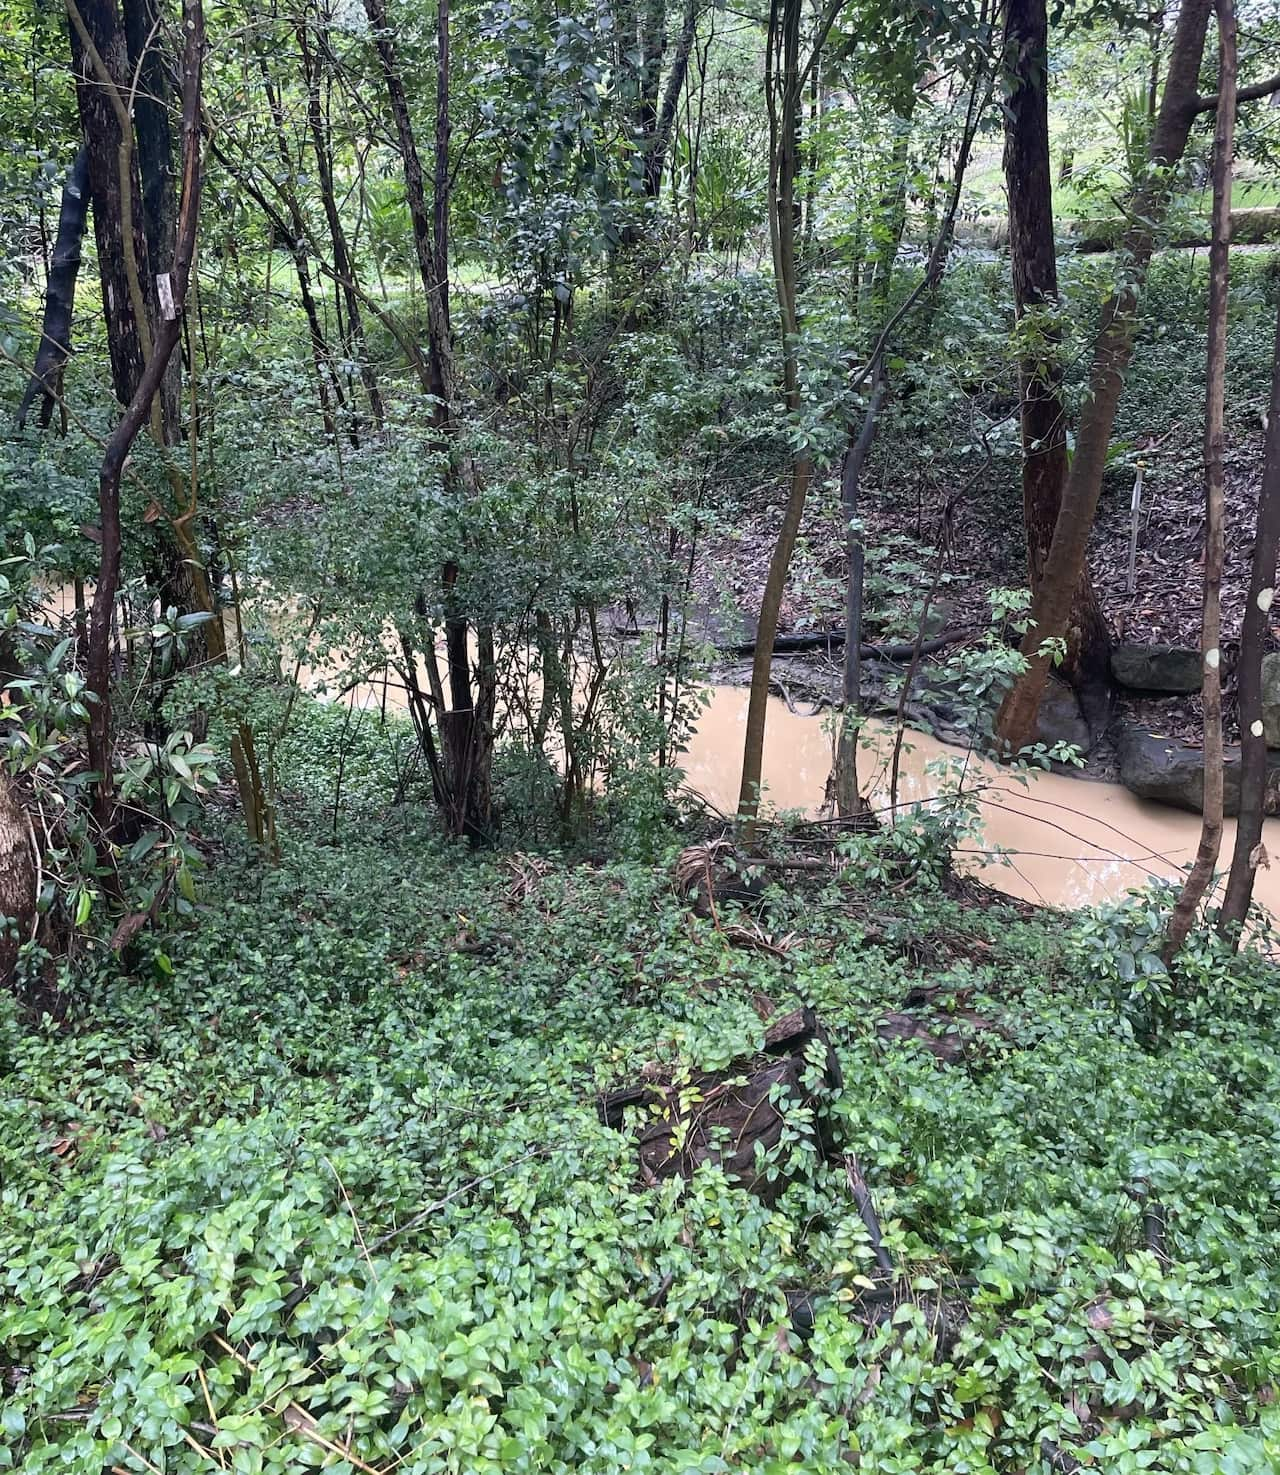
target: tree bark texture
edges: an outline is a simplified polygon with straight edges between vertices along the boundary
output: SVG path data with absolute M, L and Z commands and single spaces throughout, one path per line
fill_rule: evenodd
M 114 873 L 110 838 L 113 816 L 112 714 L 110 680 L 111 631 L 121 564 L 120 480 L 129 451 L 149 416 L 170 358 L 178 342 L 196 238 L 201 182 L 200 151 L 200 95 L 204 32 L 201 0 L 183 0 L 182 123 L 183 173 L 172 274 L 173 314 L 161 318 L 144 370 L 120 420 L 106 444 L 99 473 L 98 495 L 101 544 L 86 662 L 87 687 L 97 699 L 91 704 L 88 744 L 89 766 L 96 775 L 93 808 L 97 826 L 96 847 L 105 872 Z
M 1216 112 L 1213 165 L 1213 223 L 1210 256 L 1205 438 L 1206 498 L 1204 585 L 1202 627 L 1204 788 L 1202 829 L 1196 856 L 1170 920 L 1164 955 L 1167 963 L 1177 955 L 1209 890 L 1220 851 L 1223 828 L 1223 746 L 1220 643 L 1225 504 L 1224 435 L 1225 376 L 1229 278 L 1230 224 L 1236 96 L 1237 43 L 1234 0 L 1215 0 L 1219 38 L 1219 106 Z
M 1034 740 L 1039 708 L 1053 661 L 1052 642 L 1064 640 L 1085 560 L 1088 540 L 1101 491 L 1115 415 L 1134 344 L 1139 316 L 1139 295 L 1156 242 L 1155 232 L 1167 213 L 1174 190 L 1176 168 L 1183 156 L 1197 109 L 1197 85 L 1211 0 L 1183 0 L 1172 45 L 1163 98 L 1150 145 L 1151 172 L 1135 198 L 1124 245 L 1126 272 L 1106 304 L 1095 344 L 1087 394 L 1040 587 L 1033 595 L 1030 624 L 1020 647 L 1026 665 L 997 713 L 996 734 L 1006 751 L 1017 751 Z
M 89 156 L 87 145 L 81 145 L 63 188 L 56 236 L 50 262 L 40 340 L 31 378 L 19 407 L 18 426 L 24 427 L 34 401 L 40 399 L 39 423 L 43 428 L 49 426 L 56 397 L 60 394 L 63 369 L 70 354 L 75 293 L 89 208 L 88 169 Z
M 1274 600 L 1280 537 L 1280 319 L 1278 315 L 1272 384 L 1249 590 L 1242 623 L 1240 658 L 1237 676 L 1237 695 L 1242 757 L 1240 807 L 1230 872 L 1219 920 L 1220 930 L 1237 941 L 1248 911 L 1260 857 L 1258 850 L 1262 837 L 1268 751 L 1263 728 L 1261 670 L 1269 633 L 1269 614 Z
M 1061 335 L 1055 319 L 1059 304 L 1053 215 L 1048 117 L 1047 16 L 1045 0 L 1006 0 L 1005 52 L 1012 83 L 1005 107 L 1004 169 L 1009 203 L 1009 237 L 1015 307 L 1026 328 L 1028 314 L 1034 315 L 1034 348 L 1024 353 L 1020 362 L 1023 508 L 1030 585 L 1033 595 L 1043 582 L 1068 470 L 1066 420 L 1062 394 L 1063 373 L 1058 357 Z M 1063 674 L 1075 685 L 1106 682 L 1110 638 L 1085 562 L 1074 592 L 1067 631 Z

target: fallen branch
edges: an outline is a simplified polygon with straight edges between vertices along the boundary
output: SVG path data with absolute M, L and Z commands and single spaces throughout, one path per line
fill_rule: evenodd
M 779 636 L 774 640 L 773 649 L 775 655 L 825 649 L 829 647 L 843 647 L 846 633 L 844 629 L 831 630 Z M 884 644 L 864 644 L 860 646 L 861 659 L 897 662 L 910 660 L 917 651 L 916 641 Z M 970 637 L 974 632 L 970 627 L 947 632 L 919 644 L 919 655 L 932 654 Z M 735 656 L 749 656 L 755 653 L 755 641 L 721 648 L 722 653 Z

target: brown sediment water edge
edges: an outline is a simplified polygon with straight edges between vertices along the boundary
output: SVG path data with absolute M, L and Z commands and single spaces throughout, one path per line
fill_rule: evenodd
M 959 783 L 977 805 L 983 833 L 961 843 L 956 854 L 958 868 L 1006 894 L 1042 905 L 1073 909 L 1115 900 L 1160 878 L 1177 879 L 1194 857 L 1201 829 L 1200 816 L 1139 799 L 1119 784 L 1082 780 L 1054 771 L 1028 770 L 1021 774 L 928 735 L 908 729 L 903 743 L 898 805 L 946 805 Z M 766 807 L 818 815 L 832 763 L 831 717 L 799 715 L 778 698 L 770 698 L 764 750 L 763 784 Z M 714 686 L 680 761 L 690 789 L 727 814 L 737 806 L 748 693 L 743 687 Z M 894 734 L 893 724 L 868 719 L 858 760 L 861 786 L 876 810 L 887 813 Z M 1258 904 L 1280 918 L 1280 868 L 1258 870 L 1254 896 Z M 1280 818 L 1264 822 L 1263 844 L 1270 854 L 1280 856 Z M 1230 862 L 1236 822 L 1227 820 L 1222 847 L 1223 866 Z
M 1200 816 L 1138 798 L 1121 785 L 1035 769 L 1018 773 L 935 737 L 908 729 L 902 751 L 898 805 L 947 805 L 959 785 L 978 807 L 982 834 L 962 841 L 955 854 L 959 868 L 1003 893 L 1041 905 L 1072 909 L 1108 902 L 1160 879 L 1177 879 L 1194 857 L 1200 834 Z M 831 717 L 800 715 L 779 698 L 769 698 L 763 773 L 765 809 L 796 811 L 813 818 L 821 809 L 832 761 Z M 688 789 L 727 815 L 737 806 L 748 695 L 746 687 L 718 684 L 707 689 L 705 702 L 680 761 Z M 299 684 L 324 699 L 337 699 L 380 714 L 405 715 L 407 696 L 399 679 L 346 680 L 341 651 L 325 659 L 298 669 Z M 891 723 L 868 718 L 859 755 L 860 785 L 876 810 L 888 813 L 894 729 Z M 1263 846 L 1278 859 L 1275 869 L 1258 869 L 1254 901 L 1280 920 L 1280 820 L 1264 823 Z M 45 606 L 67 616 L 75 607 L 70 586 L 53 592 Z M 1227 820 L 1222 845 L 1222 866 L 1230 862 L 1236 822 Z M 258 607 L 252 617 L 272 623 L 267 608 Z

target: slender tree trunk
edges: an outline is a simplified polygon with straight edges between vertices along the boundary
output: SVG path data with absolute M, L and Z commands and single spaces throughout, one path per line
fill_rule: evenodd
M 1223 833 L 1223 742 L 1220 655 L 1221 589 L 1224 555 L 1225 480 L 1224 465 L 1224 405 L 1229 276 L 1230 228 L 1237 65 L 1235 0 L 1215 0 L 1219 37 L 1219 104 L 1216 115 L 1213 164 L 1213 209 L 1210 266 L 1205 439 L 1206 499 L 1204 589 L 1202 630 L 1204 769 L 1202 830 L 1195 860 L 1171 916 L 1164 954 L 1167 963 L 1177 955 L 1194 921 L 1197 909 L 1211 884 Z
M 128 406 L 143 375 L 150 335 L 145 309 L 139 310 L 137 283 L 149 280 L 147 248 L 131 139 L 125 135 L 117 104 L 129 91 L 131 80 L 125 38 L 113 0 L 67 0 L 71 24 L 71 47 L 81 128 L 88 152 L 88 179 L 114 389 L 120 404 Z M 130 283 L 129 257 L 137 266 L 138 282 Z
M 437 20 L 437 82 L 431 212 L 427 206 L 424 173 L 384 0 L 364 0 L 379 58 L 397 137 L 418 265 L 427 304 L 429 368 L 435 423 L 449 454 L 448 483 L 456 496 L 462 493 L 465 479 L 453 446 L 458 430 L 449 302 L 448 260 L 450 191 L 450 18 L 448 0 L 439 0 Z M 477 666 L 474 688 L 469 653 L 469 622 L 457 599 L 458 565 L 451 560 L 444 567 L 442 580 L 445 609 L 445 644 L 449 706 L 438 711 L 446 823 L 452 832 L 479 841 L 491 837 L 492 716 L 495 699 L 491 632 L 477 630 Z
M 788 417 L 798 414 L 801 403 L 797 360 L 798 318 L 796 264 L 795 184 L 799 170 L 797 117 L 802 101 L 803 78 L 800 63 L 801 0 L 771 0 L 767 43 L 765 88 L 770 120 L 769 219 L 782 344 L 783 398 Z M 793 454 L 790 486 L 781 524 L 770 560 L 758 620 L 746 725 L 738 814 L 743 844 L 752 843 L 758 813 L 772 654 L 784 591 L 813 471 L 813 459 L 806 448 Z
M 12 989 L 15 979 L 15 966 L 19 947 L 27 940 L 36 911 L 36 859 L 31 825 L 16 782 L 0 766 L 0 989 Z
M 317 388 L 323 422 L 329 435 L 337 434 L 333 406 L 351 416 L 350 432 L 353 443 L 358 443 L 359 425 L 354 405 L 349 410 L 327 341 L 313 289 L 307 256 L 308 230 L 295 185 L 297 170 L 288 147 L 283 110 L 265 58 L 259 54 L 258 62 L 271 117 L 275 151 L 284 173 L 276 185 L 288 213 L 287 220 L 281 221 L 269 213 L 269 221 L 287 238 L 307 322 L 317 376 Z
M 1260 855 L 1267 771 L 1267 749 L 1262 710 L 1261 669 L 1269 631 L 1269 613 L 1274 600 L 1280 537 L 1280 319 L 1278 315 L 1272 384 L 1249 591 L 1243 618 L 1237 692 L 1242 753 L 1240 807 L 1230 872 L 1218 929 L 1237 943 L 1249 908 Z
M 131 82 L 137 78 L 137 91 L 132 107 L 143 227 L 147 242 L 148 260 L 157 267 L 173 258 L 176 228 L 173 143 L 169 103 L 173 92 L 161 47 L 159 0 L 122 0 L 123 22 Z M 174 358 L 166 372 L 160 392 L 162 434 L 165 445 L 175 444 L 179 431 L 180 365 Z M 148 297 L 154 294 L 154 282 L 144 281 Z
M 1176 167 L 1182 158 L 1198 106 L 1197 85 L 1211 0 L 1183 0 L 1172 46 L 1165 89 L 1150 148 L 1151 178 L 1137 192 L 1123 246 L 1124 278 L 1105 305 L 1094 352 L 1088 390 L 1041 584 L 1032 599 L 1031 621 L 1020 648 L 1026 665 L 997 713 L 996 734 L 1005 750 L 1015 752 L 1034 740 L 1039 709 L 1053 661 L 1053 643 L 1065 640 L 1104 476 L 1113 424 L 1126 370 L 1131 359 L 1139 314 L 1139 295 L 1155 245 L 1155 232 L 1167 213 L 1176 183 Z
M 126 458 L 138 434 L 151 415 L 151 406 L 178 340 L 195 245 L 201 184 L 200 151 L 200 90 L 204 32 L 201 0 L 183 0 L 184 28 L 182 111 L 183 175 L 171 281 L 173 314 L 162 316 L 143 371 L 121 419 L 107 442 L 99 474 L 99 513 L 102 541 L 86 661 L 87 686 L 96 699 L 91 705 L 88 745 L 89 766 L 96 774 L 93 805 L 99 861 L 107 875 L 115 874 L 110 839 L 114 809 L 110 651 L 112 625 L 121 564 L 120 480 Z
M 330 235 L 336 282 L 346 314 L 344 339 L 349 356 L 356 361 L 375 425 L 382 426 L 385 413 L 378 381 L 370 361 L 358 294 L 354 287 L 355 270 L 338 206 L 334 177 L 331 140 L 321 104 L 321 81 L 319 60 L 312 52 L 305 22 L 298 24 L 297 33 L 307 97 L 307 115 L 315 159 L 322 204 Z
M 1048 117 L 1047 17 L 1045 0 L 1006 0 L 1005 51 L 1012 84 L 1005 106 L 1004 166 L 1009 204 L 1010 248 L 1015 305 L 1020 319 L 1036 316 L 1035 351 L 1025 352 L 1020 363 L 1023 507 L 1030 585 L 1033 595 L 1041 586 L 1061 503 L 1068 465 L 1062 367 L 1057 357 L 1062 333 L 1056 319 L 1059 306 L 1054 233 Z M 1107 680 L 1109 640 L 1105 621 L 1085 563 L 1074 593 L 1067 633 L 1063 674 L 1076 686 L 1103 684 Z
M 685 0 L 681 26 L 660 108 L 657 114 L 652 142 L 645 159 L 645 192 L 648 198 L 655 199 L 659 197 L 678 110 L 685 83 L 696 34 L 699 11 L 699 0 Z
M 23 428 L 36 397 L 41 397 L 39 423 L 43 428 L 49 426 L 56 398 L 60 394 L 63 370 L 70 353 L 75 292 L 89 207 L 88 168 L 88 146 L 82 144 L 63 187 L 57 233 L 50 261 L 40 343 L 37 351 L 33 373 L 20 405 L 18 416 L 18 427 Z
M 846 632 L 843 664 L 842 705 L 834 775 L 836 810 L 840 818 L 853 818 L 868 808 L 860 793 L 857 766 L 857 747 L 862 710 L 861 693 L 861 654 L 865 551 L 858 522 L 858 495 L 861 476 L 875 433 L 887 382 L 881 369 L 877 366 L 870 402 L 859 433 L 846 450 L 841 469 L 841 511 L 845 521 L 846 579 Z

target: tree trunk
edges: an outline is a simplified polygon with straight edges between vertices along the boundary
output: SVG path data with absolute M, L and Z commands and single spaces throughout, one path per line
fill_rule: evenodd
M 860 477 L 875 434 L 886 383 L 882 369 L 877 366 L 871 398 L 860 432 L 848 445 L 841 467 L 841 502 L 845 528 L 847 576 L 846 583 L 846 638 L 843 663 L 842 706 L 834 774 L 836 812 L 842 818 L 853 818 L 868 808 L 858 788 L 857 749 L 861 715 L 861 646 L 865 552 L 857 520 Z
M 150 415 L 152 403 L 179 338 L 196 237 L 201 181 L 200 154 L 200 88 L 204 32 L 201 0 L 184 0 L 184 42 L 182 98 L 183 177 L 171 281 L 173 311 L 161 318 L 146 365 L 122 417 L 107 442 L 99 474 L 100 556 L 86 660 L 86 684 L 96 699 L 91 705 L 88 744 L 89 767 L 96 773 L 93 806 L 97 830 L 95 841 L 100 863 L 107 875 L 115 875 L 110 835 L 114 808 L 110 650 L 115 601 L 119 585 L 121 559 L 120 478 L 131 446 Z
M 1238 710 L 1242 752 L 1240 807 L 1230 872 L 1218 928 L 1237 944 L 1251 901 L 1262 836 L 1267 767 L 1267 749 L 1262 716 L 1261 668 L 1269 631 L 1269 615 L 1275 592 L 1277 557 L 1280 552 L 1280 318 L 1278 314 L 1272 385 L 1249 590 L 1242 625 L 1238 686 Z
M 176 223 L 173 144 L 169 105 L 172 89 L 160 42 L 160 15 L 157 0 L 121 0 L 131 85 L 135 76 L 138 84 L 132 107 L 143 225 L 149 260 L 157 271 L 173 257 Z M 160 392 L 161 418 L 164 444 L 173 445 L 179 434 L 180 365 L 173 359 L 163 379 Z M 154 282 L 146 277 L 144 288 L 150 298 L 155 294 Z
M 450 191 L 450 20 L 448 0 L 439 0 L 437 23 L 437 88 L 434 142 L 432 211 L 428 214 L 423 170 L 384 0 L 364 0 L 378 53 L 397 136 L 418 265 L 427 304 L 430 381 L 435 423 L 449 452 L 448 483 L 455 496 L 461 494 L 465 480 L 451 446 L 458 430 L 449 302 L 448 258 Z M 478 842 L 491 838 L 492 721 L 496 695 L 491 633 L 483 627 L 477 631 L 477 668 L 473 687 L 468 645 L 469 621 L 455 598 L 459 566 L 450 560 L 442 572 L 449 706 L 438 710 L 444 821 L 451 832 Z
M 1009 235 L 1015 307 L 1025 326 L 1028 315 L 1035 314 L 1034 351 L 1025 352 L 1020 362 L 1023 506 L 1030 585 L 1033 596 L 1042 584 L 1068 469 L 1065 409 L 1062 398 L 1063 371 L 1057 356 L 1062 334 L 1056 320 L 1059 308 L 1048 121 L 1046 0 L 1006 0 L 1005 59 L 1013 82 L 1005 107 L 1004 167 L 1009 204 Z M 1067 633 L 1063 674 L 1077 687 L 1103 684 L 1107 679 L 1110 638 L 1085 563 L 1074 592 Z
M 1202 633 L 1204 756 L 1203 815 L 1201 836 L 1195 860 L 1170 919 L 1164 954 L 1167 964 L 1177 955 L 1194 921 L 1197 909 L 1209 889 L 1220 850 L 1223 827 L 1223 746 L 1220 657 L 1221 588 L 1224 556 L 1225 481 L 1223 428 L 1229 279 L 1230 223 L 1236 95 L 1237 44 L 1234 0 L 1215 0 L 1219 37 L 1219 105 L 1216 116 L 1213 164 L 1213 223 L 1210 263 L 1205 442 L 1206 490 L 1205 555 Z
M 63 188 L 57 232 L 49 269 L 40 343 L 37 351 L 33 373 L 20 405 L 18 416 L 19 429 L 24 427 L 32 405 L 38 396 L 42 398 L 38 421 L 43 428 L 49 425 L 56 398 L 60 393 L 63 369 L 70 354 L 74 298 L 89 207 L 88 168 L 88 147 L 82 143 Z
M 36 911 L 36 870 L 31 827 L 16 782 L 0 767 L 0 989 L 12 989 L 15 981 L 15 966 L 19 947 L 27 940 Z
M 1104 476 L 1111 435 L 1125 372 L 1131 358 L 1138 320 L 1139 294 L 1155 245 L 1155 231 L 1167 213 L 1174 190 L 1176 167 L 1182 158 L 1198 106 L 1197 85 L 1211 0 L 1183 0 L 1178 17 L 1163 99 L 1151 143 L 1152 176 L 1136 195 L 1125 240 L 1126 273 L 1106 304 L 1095 345 L 1087 395 L 1039 590 L 1033 595 L 1030 625 L 1020 647 L 1026 665 L 997 713 L 996 734 L 1006 751 L 1015 752 L 1034 740 L 1039 708 L 1053 661 L 1054 643 L 1065 640 Z
M 681 28 L 654 130 L 654 136 L 645 159 L 645 193 L 648 198 L 655 199 L 659 197 L 678 110 L 686 79 L 696 33 L 700 0 L 685 0 Z
M 312 140 L 322 204 L 331 240 L 335 278 L 344 303 L 346 316 L 344 342 L 348 354 L 357 364 L 375 425 L 381 428 L 384 418 L 384 408 L 378 381 L 369 358 L 358 293 L 355 288 L 355 271 L 337 202 L 330 137 L 321 103 L 321 80 L 318 60 L 312 53 L 305 22 L 301 22 L 296 33 L 301 56 L 307 97 L 307 118 Z
M 769 219 L 783 356 L 783 398 L 787 416 L 796 416 L 801 405 L 797 358 L 798 321 L 796 264 L 795 185 L 799 169 L 797 116 L 801 105 L 804 80 L 799 60 L 801 0 L 771 0 L 767 46 L 765 88 L 770 117 Z M 812 457 L 806 448 L 793 453 L 790 487 L 761 600 L 747 714 L 738 813 L 742 844 L 751 844 L 758 814 L 772 654 L 786 582 L 813 471 Z
M 126 43 L 113 0 L 69 0 L 72 52 L 77 100 L 83 136 L 88 150 L 88 178 L 115 396 L 122 405 L 129 405 L 144 371 L 150 334 L 145 308 L 137 302 L 139 284 L 149 279 L 147 248 L 132 140 L 125 135 L 116 102 L 128 94 L 131 82 Z M 130 284 L 129 257 L 137 266 L 138 281 Z M 104 85 L 103 70 L 112 86 Z

